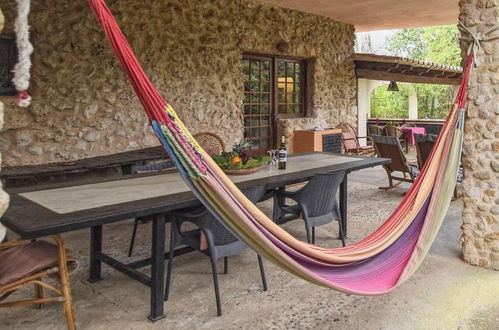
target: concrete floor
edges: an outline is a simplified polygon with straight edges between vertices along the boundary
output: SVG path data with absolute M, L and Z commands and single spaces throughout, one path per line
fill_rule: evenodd
M 103 268 L 103 281 L 93 284 L 87 283 L 89 232 L 86 230 L 63 235 L 67 246 L 79 260 L 80 266 L 71 279 L 77 325 L 81 329 L 329 329 L 499 329 L 499 273 L 467 265 L 460 258 L 460 232 L 462 203 L 458 200 L 452 203 L 442 228 L 426 260 L 411 279 L 388 295 L 373 297 L 354 296 L 312 285 L 285 272 L 267 262 L 266 270 L 270 291 L 262 292 L 256 255 L 250 249 L 230 259 L 229 274 L 219 276 L 224 316 L 217 318 L 209 260 L 204 255 L 193 253 L 175 258 L 172 291 L 165 307 L 167 318 L 153 324 L 147 320 L 149 292 L 146 287 L 105 266 Z M 390 191 L 378 190 L 378 186 L 386 185 L 385 173 L 381 168 L 358 171 L 349 177 L 349 244 L 359 240 L 378 227 L 400 201 L 408 186 L 404 185 Z M 61 305 L 46 305 L 41 311 L 31 307 L 0 310 L 0 329 L 63 329 L 65 324 Z M 105 250 L 116 257 L 125 258 L 133 221 L 105 227 Z M 330 247 L 341 246 L 337 238 L 337 223 L 332 223 L 316 230 L 318 244 Z M 135 258 L 147 256 L 150 236 L 150 224 L 139 227 Z M 305 241 L 305 231 L 300 220 L 285 225 L 286 230 Z M 32 287 L 16 293 L 16 297 L 33 295 Z M 272 205 L 267 202 L 259 205 L 269 214 Z

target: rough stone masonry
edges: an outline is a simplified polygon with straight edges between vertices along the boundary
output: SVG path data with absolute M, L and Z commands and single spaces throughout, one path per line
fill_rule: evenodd
M 468 110 L 466 123 L 463 156 L 462 160 L 465 171 L 463 186 L 464 194 L 463 198 L 464 206 L 462 231 L 463 255 L 465 260 L 471 264 L 499 270 L 499 195 L 498 191 L 499 177 L 499 39 L 488 42 L 483 42 L 477 53 L 477 67 L 472 73 L 470 81 L 468 96 Z M 459 4 L 460 8 L 460 20 L 474 33 L 482 33 L 491 27 L 499 23 L 499 2 L 495 0 L 461 0 Z M 468 48 L 468 42 L 462 41 L 461 45 L 464 57 Z
M 293 129 L 336 126 L 340 122 L 356 123 L 356 80 L 353 60 L 354 26 L 327 18 L 244 0 L 205 1 L 189 0 L 155 0 L 133 1 L 109 1 L 111 8 L 145 70 L 166 99 L 176 110 L 192 132 L 210 131 L 220 135 L 228 147 L 243 137 L 243 78 L 241 60 L 242 52 L 299 57 L 313 62 L 312 112 L 305 118 L 283 120 L 280 124 L 292 147 L 291 137 Z M 47 0 L 33 1 L 30 15 L 31 37 L 34 48 L 30 93 L 34 99 L 28 109 L 16 107 L 11 99 L 4 99 L 6 125 L 0 135 L 0 147 L 6 165 L 35 164 L 62 161 L 132 150 L 157 144 L 140 104 L 126 79 L 86 1 Z M 6 19 L 5 33 L 11 33 L 15 15 L 15 3 L 11 0 L 0 0 Z M 275 47 L 281 41 L 289 42 L 291 47 L 282 52 Z

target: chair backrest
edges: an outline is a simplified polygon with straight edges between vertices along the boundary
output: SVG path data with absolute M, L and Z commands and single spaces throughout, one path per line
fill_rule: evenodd
M 388 125 L 386 126 L 385 127 L 385 133 L 387 136 L 391 136 L 399 138 L 400 137 L 405 133 L 397 126 L 392 125 Z
M 402 125 L 400 126 L 402 127 L 417 127 L 417 125 L 413 123 L 406 123 Z
M 225 146 L 221 138 L 215 134 L 208 132 L 200 132 L 202 133 L 195 134 L 194 137 L 200 146 L 210 155 L 214 154 L 219 155 L 225 150 Z
M 418 165 L 420 169 L 422 169 L 428 158 L 435 143 L 437 139 L 437 135 L 431 134 L 415 134 L 415 138 L 417 155 Z
M 376 125 L 368 125 L 368 132 L 370 136 L 375 135 L 384 135 L 384 127 Z
M 356 151 L 359 145 L 356 135 L 352 132 L 342 132 L 341 135 L 342 141 L 346 152 Z
M 409 168 L 401 146 L 400 142 L 398 138 L 394 136 L 384 136 L 374 135 L 372 137 L 376 151 L 379 157 L 384 158 L 388 158 L 392 160 L 390 164 L 383 165 L 385 169 L 390 172 L 399 171 L 409 173 Z
M 351 125 L 347 123 L 341 123 L 336 127 L 342 130 L 342 132 L 350 132 L 354 134 L 354 136 L 357 136 L 357 132 L 355 128 Z
M 201 215 L 196 219 L 186 220 L 193 223 L 201 229 L 208 236 L 212 239 L 215 246 L 219 246 L 228 244 L 236 241 L 239 239 L 229 230 L 209 211 L 202 206 L 197 212 Z M 264 185 L 243 189 L 242 191 L 251 202 L 255 203 L 262 198 L 266 190 Z M 183 221 L 181 221 L 177 229 L 180 235 L 181 233 L 180 228 Z M 206 211 L 203 213 L 202 208 Z
M 296 198 L 306 209 L 309 217 L 316 217 L 330 213 L 334 210 L 336 203 L 336 197 L 339 186 L 343 181 L 346 173 L 342 171 L 330 173 L 314 175 L 307 184 L 296 193 Z

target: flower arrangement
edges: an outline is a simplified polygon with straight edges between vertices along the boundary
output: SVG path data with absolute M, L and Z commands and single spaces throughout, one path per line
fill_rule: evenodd
M 269 156 L 257 156 L 251 157 L 248 153 L 251 144 L 250 139 L 246 138 L 241 141 L 233 145 L 232 151 L 228 152 L 223 152 L 219 155 L 212 155 L 213 160 L 225 171 L 231 171 L 244 170 L 255 169 L 269 162 L 270 158 Z

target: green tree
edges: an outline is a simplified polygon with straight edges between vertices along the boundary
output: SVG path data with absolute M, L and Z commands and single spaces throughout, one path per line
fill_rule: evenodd
M 397 83 L 399 90 L 398 92 L 387 91 L 387 85 L 383 85 L 377 88 L 372 92 L 371 99 L 371 118 L 408 118 L 408 102 L 409 88 L 407 84 Z
M 440 26 L 397 30 L 388 40 L 388 49 L 393 55 L 426 61 L 444 65 L 459 66 L 461 59 L 459 42 L 459 33 L 456 25 L 449 25 L 447 26 Z M 453 90 L 451 86 L 426 84 L 412 84 L 415 89 L 418 96 L 418 109 L 420 118 L 444 118 L 448 113 L 453 97 Z M 406 118 L 408 110 L 408 104 L 402 108 L 401 98 L 407 96 L 403 91 L 405 84 L 399 84 L 400 95 L 391 94 L 384 89 L 378 88 L 373 95 L 371 106 L 371 117 L 400 118 Z
M 428 61 L 444 65 L 458 66 L 461 60 L 459 42 L 459 31 L 455 25 L 449 25 L 445 26 L 441 26 L 406 29 L 401 29 L 388 39 L 388 50 L 396 56 L 401 56 L 421 60 Z

